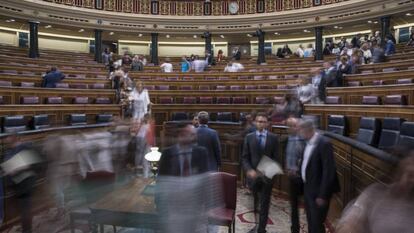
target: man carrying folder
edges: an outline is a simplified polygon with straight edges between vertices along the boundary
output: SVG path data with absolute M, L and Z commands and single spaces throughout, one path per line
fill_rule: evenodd
M 259 226 L 254 228 L 249 232 L 265 233 L 267 223 L 270 204 L 273 181 L 272 179 L 264 175 L 258 171 L 258 166 L 264 156 L 268 157 L 275 161 L 278 153 L 278 141 L 277 136 L 267 131 L 268 123 L 268 118 L 266 114 L 262 113 L 258 113 L 255 119 L 256 131 L 245 136 L 241 161 L 247 177 L 247 182 L 248 186 L 253 192 L 255 203 L 255 211 L 258 202 L 260 211 L 259 214 Z

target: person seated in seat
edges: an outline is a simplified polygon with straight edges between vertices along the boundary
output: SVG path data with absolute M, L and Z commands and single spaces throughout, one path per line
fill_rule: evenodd
M 230 61 L 227 65 L 224 70 L 224 72 L 240 72 L 244 69 L 243 65 L 239 63 L 234 61 L 233 59 L 232 61 Z
M 46 73 L 43 77 L 42 84 L 41 86 L 43 87 L 50 88 L 55 88 L 57 83 L 61 82 L 65 77 L 65 75 L 54 66 L 47 72 Z

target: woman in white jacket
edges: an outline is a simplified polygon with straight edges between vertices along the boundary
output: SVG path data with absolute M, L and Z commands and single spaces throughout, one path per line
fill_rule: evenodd
M 133 101 L 133 111 L 132 116 L 134 120 L 138 120 L 141 121 L 146 113 L 148 112 L 149 106 L 151 104 L 148 92 L 148 90 L 144 88 L 143 83 L 141 82 L 137 82 L 136 87 L 133 91 L 130 96 L 130 100 Z

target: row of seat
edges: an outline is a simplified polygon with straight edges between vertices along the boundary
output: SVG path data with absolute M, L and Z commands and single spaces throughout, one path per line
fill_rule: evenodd
M 218 85 L 214 86 L 208 85 L 198 85 L 198 90 L 204 91 L 213 90 L 223 91 L 228 90 L 254 90 L 258 89 L 262 90 L 277 89 L 294 89 L 298 87 L 298 85 L 296 84 L 280 85 L 272 86 L 274 85 L 267 85 L 261 84 L 263 85 L 243 85 L 245 86 L 237 85 L 232 85 L 228 86 L 224 85 Z M 148 90 L 170 90 L 176 87 L 172 87 L 169 85 L 145 85 L 144 87 Z M 193 86 L 189 85 L 182 85 L 184 86 L 179 86 L 179 90 L 193 90 Z
M 1 133 L 15 133 L 28 130 L 37 130 L 41 129 L 50 128 L 51 124 L 49 118 L 49 116 L 45 114 L 36 115 L 28 119 L 24 116 L 20 115 L 14 116 L 6 116 L 2 117 L 1 126 Z M 83 125 L 87 125 L 87 119 L 86 114 L 70 114 L 68 117 L 68 125 L 73 126 Z M 95 124 L 101 124 L 108 123 L 112 121 L 112 114 L 97 114 Z
M 110 98 L 106 97 L 98 97 L 94 100 L 93 100 L 88 97 L 73 97 L 71 103 L 76 104 L 88 104 L 92 103 L 99 104 L 112 104 L 112 100 Z M 20 104 L 41 104 L 40 98 L 37 96 L 25 96 L 20 98 Z M 45 104 L 63 104 L 64 102 L 63 98 L 61 97 L 46 97 L 44 101 Z M 0 104 L 5 104 L 4 96 L 0 96 Z
M 398 145 L 414 144 L 414 122 L 407 122 L 400 118 L 384 118 L 381 125 L 380 119 L 369 117 L 361 117 L 358 133 L 356 139 L 357 141 L 385 150 L 389 150 Z M 327 131 L 339 134 L 344 136 L 348 136 L 348 121 L 346 116 L 340 115 L 330 115 L 328 118 L 328 126 Z
M 65 83 L 56 83 L 56 88 L 64 88 L 83 89 L 108 89 L 109 87 L 109 85 L 105 85 L 104 83 L 95 83 L 90 85 L 82 83 L 75 83 L 71 84 Z M 21 82 L 20 85 L 20 87 L 35 87 L 35 83 L 33 82 Z M 10 81 L 6 81 L 0 80 L 0 86 L 5 87 L 12 87 L 12 82 Z
M 404 78 L 402 79 L 397 79 L 395 84 L 409 84 L 413 83 L 413 79 L 411 78 Z M 371 82 L 367 84 L 369 85 L 378 86 L 382 85 L 386 85 L 385 81 L 383 80 L 374 80 Z M 358 86 L 363 86 L 362 82 L 360 81 L 347 81 L 347 86 L 353 87 Z
M 385 105 L 406 105 L 408 104 L 407 97 L 404 95 L 388 95 L 382 98 L 378 96 L 364 96 L 363 95 L 361 104 L 372 105 L 381 105 L 382 103 Z M 325 102 L 327 104 L 342 104 L 343 99 L 339 96 L 327 96 Z
M 181 102 L 177 98 L 175 101 L 173 97 L 159 97 L 158 99 L 158 103 L 161 104 L 248 104 L 248 99 L 249 98 L 240 96 L 241 97 L 187 97 L 183 97 Z M 260 97 L 255 97 L 254 102 L 256 104 L 279 104 L 283 102 L 285 97 L 275 96 L 272 98 L 262 96 Z
M 241 119 L 243 118 L 245 114 L 243 113 L 242 113 L 238 116 L 235 115 L 235 113 L 229 112 L 221 112 L 213 113 L 215 112 L 211 113 L 210 114 L 210 119 L 211 121 L 228 122 L 233 122 L 237 120 L 237 119 Z M 174 121 L 182 121 L 191 120 L 195 114 L 186 112 L 174 112 L 173 114 L 172 112 L 171 120 Z

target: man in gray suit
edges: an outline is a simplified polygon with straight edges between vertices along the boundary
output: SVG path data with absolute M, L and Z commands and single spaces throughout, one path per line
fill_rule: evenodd
M 209 171 L 218 171 L 221 165 L 221 150 L 220 143 L 217 131 L 208 127 L 209 116 L 208 112 L 202 111 L 198 115 L 199 126 L 197 129 L 197 141 L 198 145 L 205 148 L 208 152 L 208 167 Z
M 268 116 L 264 113 L 258 113 L 255 119 L 256 131 L 246 135 L 244 142 L 242 155 L 241 159 L 242 165 L 247 177 L 247 182 L 249 187 L 253 192 L 255 204 L 255 212 L 257 208 L 256 202 L 260 205 L 259 222 L 257 229 L 253 228 L 250 232 L 265 233 L 268 218 L 268 214 L 270 205 L 273 180 L 264 176 L 258 171 L 256 169 L 262 157 L 265 155 L 274 160 L 276 160 L 278 155 L 278 139 L 276 135 L 267 131 L 268 125 Z

